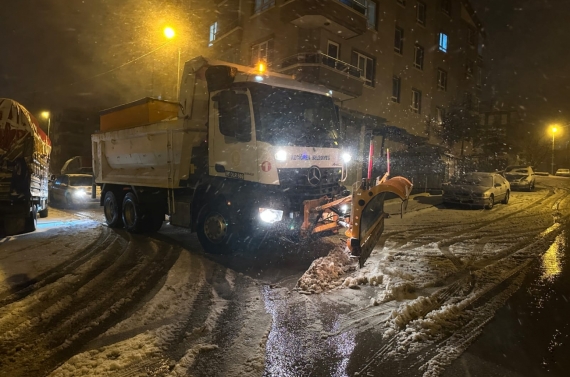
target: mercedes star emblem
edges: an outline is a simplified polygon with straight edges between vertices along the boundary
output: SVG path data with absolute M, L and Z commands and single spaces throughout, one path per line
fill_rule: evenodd
M 313 167 L 309 168 L 308 175 L 307 174 L 309 184 L 313 186 L 315 186 L 319 184 L 321 180 L 321 173 L 320 169 L 316 166 L 311 166 Z

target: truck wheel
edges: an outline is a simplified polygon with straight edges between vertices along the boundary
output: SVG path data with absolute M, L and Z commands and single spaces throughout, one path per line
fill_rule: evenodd
M 47 204 L 46 206 L 43 210 L 39 211 L 39 214 L 40 218 L 44 218 L 48 217 L 49 210 L 48 209 Z
M 233 250 L 233 245 L 239 238 L 237 234 L 234 230 L 235 226 L 231 223 L 229 211 L 224 205 L 219 205 L 213 208 L 204 208 L 197 225 L 197 232 L 198 238 L 202 246 L 207 253 L 218 254 L 230 254 Z
M 104 209 L 104 213 L 107 225 L 111 228 L 118 228 L 123 226 L 123 222 L 121 212 L 121 206 L 118 201 L 117 197 L 113 191 L 107 191 L 105 195 L 103 205 Z
M 32 232 L 36 230 L 37 224 L 37 206 L 33 204 L 26 220 L 25 225 L 25 231 L 28 232 Z
M 132 233 L 139 233 L 144 232 L 148 227 L 144 225 L 148 225 L 144 218 L 144 212 L 138 201 L 136 195 L 130 192 L 125 195 L 123 200 L 122 207 L 122 218 L 124 226 L 126 230 Z

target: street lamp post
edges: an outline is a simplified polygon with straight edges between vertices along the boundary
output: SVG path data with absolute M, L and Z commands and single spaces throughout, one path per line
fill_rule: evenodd
M 555 139 L 555 135 L 558 129 L 556 126 L 552 126 L 551 128 L 552 136 L 552 145 L 551 164 L 551 174 L 554 175 L 554 155 Z
M 181 52 L 180 45 L 178 42 L 177 51 L 178 49 L 177 70 L 176 92 L 176 96 L 178 100 L 179 92 L 180 74 L 180 70 Z M 170 40 L 174 38 L 175 38 L 176 34 L 175 30 L 173 28 L 169 27 L 165 27 L 164 32 L 165 37 Z
M 50 135 L 50 131 L 51 119 L 50 112 L 48 111 L 43 111 L 41 114 L 42 118 L 47 119 L 48 123 L 47 129 L 47 133 L 48 139 Z

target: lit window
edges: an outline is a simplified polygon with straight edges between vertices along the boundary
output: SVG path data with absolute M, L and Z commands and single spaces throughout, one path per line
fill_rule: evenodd
M 419 24 L 424 25 L 426 24 L 426 4 L 422 2 L 418 2 L 416 6 L 416 20 Z
M 439 35 L 439 50 L 443 52 L 447 52 L 448 48 L 448 37 L 446 33 L 440 32 Z
M 439 90 L 446 91 L 447 89 L 447 72 L 441 69 L 438 69 L 437 82 L 437 86 Z
M 424 58 L 424 48 L 419 45 L 415 45 L 414 60 L 414 67 L 419 68 L 417 69 L 423 70 Z
M 421 91 L 414 89 L 412 89 L 412 97 L 411 108 L 412 112 L 420 114 L 421 112 L 421 95 L 422 97 Z
M 218 23 L 217 21 L 210 25 L 209 43 L 210 41 L 209 46 L 213 46 L 212 45 L 216 38 L 218 31 Z
M 393 102 L 400 103 L 401 85 L 401 78 L 397 76 L 393 76 L 393 81 L 392 96 L 391 98 Z
M 394 51 L 399 54 L 403 54 L 404 34 L 404 33 L 403 29 L 396 27 L 395 30 Z

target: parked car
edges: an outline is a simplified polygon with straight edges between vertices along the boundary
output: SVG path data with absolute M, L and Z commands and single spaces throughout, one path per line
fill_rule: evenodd
M 64 174 L 55 177 L 50 188 L 49 197 L 51 203 L 63 204 L 68 207 L 72 207 L 75 205 L 97 201 L 100 196 L 100 187 L 97 185 L 96 198 L 92 198 L 92 190 L 93 176 L 86 174 Z
M 557 176 L 570 177 L 570 169 L 564 168 L 560 168 L 562 169 L 557 169 L 555 176 Z
M 512 190 L 526 190 L 530 191 L 534 190 L 535 184 L 535 174 L 531 166 L 517 165 L 519 166 L 509 166 L 505 169 L 504 176 L 510 184 Z
M 493 208 L 494 204 L 500 202 L 506 205 L 509 201 L 511 188 L 509 182 L 498 173 L 488 173 L 477 172 L 466 174 L 458 177 L 454 177 L 450 182 L 443 185 L 443 202 L 447 203 L 462 204 L 472 206 L 479 206 L 489 209 Z

